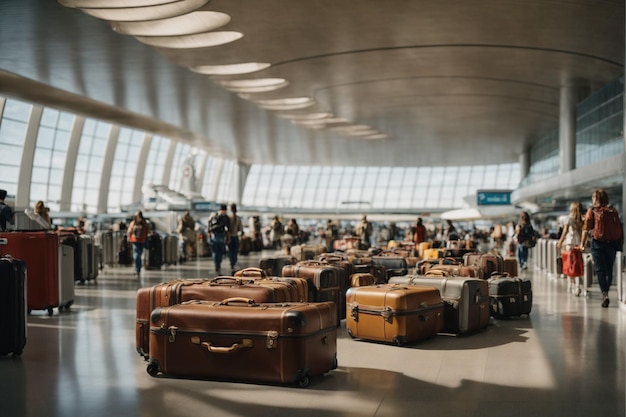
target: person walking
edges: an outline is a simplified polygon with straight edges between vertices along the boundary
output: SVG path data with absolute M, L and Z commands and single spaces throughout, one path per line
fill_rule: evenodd
M 423 224 L 423 221 L 421 217 L 418 217 L 417 220 L 413 236 L 413 241 L 415 245 L 416 250 L 419 247 L 420 243 L 425 242 L 427 238 L 427 232 L 426 228 Z
M 149 230 L 149 225 L 141 211 L 137 211 L 129 225 L 128 230 L 127 228 L 128 241 L 132 243 L 133 249 L 135 268 L 135 274 L 139 277 L 141 276 L 142 264 L 142 257 L 145 246 L 145 244 Z
M 241 218 L 237 214 L 237 207 L 235 203 L 232 203 L 230 206 L 231 214 L 229 215 L 230 225 L 230 241 L 228 245 L 229 257 L 230 264 L 233 275 L 234 274 L 238 257 L 240 245 L 240 238 L 243 234 L 243 226 Z
M 561 250 L 569 251 L 580 246 L 581 245 L 583 221 L 582 205 L 579 201 L 575 201 L 570 204 L 569 214 L 564 223 L 560 239 L 557 243 L 557 247 Z M 574 295 L 578 296 L 581 294 L 580 277 L 578 276 L 568 276 L 571 290 Z
M 187 210 L 179 220 L 177 230 L 181 244 L 182 249 L 181 254 L 182 260 L 186 260 L 194 258 L 196 255 L 196 242 L 195 221 Z
M 526 211 L 521 211 L 519 221 L 515 229 L 515 234 L 518 248 L 517 251 L 518 262 L 521 269 L 526 271 L 529 252 L 530 248 L 534 247 L 536 243 L 537 235 L 531 223 L 529 213 Z
M 623 242 L 623 230 L 621 221 L 617 210 L 609 205 L 609 200 L 608 195 L 604 189 L 596 189 L 592 194 L 592 205 L 587 211 L 584 218 L 583 229 L 580 248 L 584 249 L 590 239 L 590 250 L 594 264 L 594 271 L 598 279 L 599 286 L 602 293 L 602 307 L 607 308 L 610 302 L 609 297 L 609 290 L 613 280 L 613 269 L 616 252 L 622 248 Z
M 226 247 L 230 242 L 230 228 L 231 230 L 230 220 L 227 214 L 226 215 L 227 208 L 226 204 L 220 204 L 220 210 L 216 212 L 209 218 L 208 225 L 208 229 L 212 252 L 213 260 L 216 272 L 218 276 L 221 272 L 221 265 L 224 253 L 226 252 Z

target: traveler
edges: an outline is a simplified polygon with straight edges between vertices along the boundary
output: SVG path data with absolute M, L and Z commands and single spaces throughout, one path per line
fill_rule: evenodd
M 444 240 L 448 241 L 453 240 L 458 240 L 460 239 L 459 234 L 458 234 L 456 229 L 451 220 L 447 219 L 446 222 L 447 226 L 444 233 Z
M 130 223 L 127 230 L 128 237 L 128 241 L 132 243 L 134 256 L 135 268 L 135 275 L 140 277 L 142 266 L 142 257 L 149 229 L 149 225 L 141 211 L 137 211 Z
M 196 242 L 195 221 L 187 210 L 179 220 L 177 230 L 180 239 L 182 243 L 182 258 L 185 260 L 190 259 L 196 256 L 195 246 Z
M 49 209 L 44 205 L 46 204 L 42 201 L 40 200 L 36 202 L 34 209 L 34 214 L 39 216 L 50 228 L 51 225 L 51 220 L 49 214 Z
M 583 221 L 582 206 L 581 202 L 575 201 L 570 204 L 569 215 L 564 220 L 562 232 L 558 242 L 557 243 L 557 247 L 561 250 L 569 251 L 581 245 Z M 569 283 L 572 293 L 578 296 L 581 294 L 580 277 L 575 277 L 569 276 Z
M 6 205 L 4 201 L 6 199 L 7 191 L 0 189 L 0 232 L 7 231 L 7 224 L 14 224 L 14 215 L 13 211 L 10 206 Z
M 297 245 L 299 242 L 300 230 L 298 225 L 296 219 L 293 218 L 289 220 L 285 230 L 285 234 L 283 238 L 286 253 L 288 254 L 292 245 Z
M 325 237 L 327 249 L 328 252 L 334 252 L 334 241 L 338 239 L 338 228 L 336 224 L 330 219 L 328 219 L 325 230 Z
M 230 242 L 230 220 L 227 214 L 226 215 L 227 208 L 226 204 L 220 204 L 220 210 L 212 214 L 208 222 L 208 231 L 211 245 L 213 260 L 216 272 L 219 276 L 221 272 L 221 266 L 223 255 L 227 251 L 226 247 Z
M 271 220 L 269 235 L 270 244 L 273 249 L 281 249 L 281 244 L 282 236 L 284 232 L 282 223 L 277 215 Z
M 364 215 L 361 220 L 361 221 L 355 228 L 355 232 L 359 238 L 360 246 L 359 244 L 359 249 L 366 249 L 370 248 L 371 242 L 372 227 L 370 222 L 367 219 L 366 215 Z
M 228 245 L 229 257 L 231 269 L 234 274 L 238 257 L 240 245 L 240 238 L 243 234 L 243 226 L 241 218 L 237 214 L 237 207 L 235 203 L 232 203 L 230 206 L 231 214 L 229 215 L 230 225 L 230 241 Z
M 415 229 L 413 236 L 413 241 L 415 245 L 416 250 L 418 248 L 420 243 L 425 242 L 427 238 L 427 232 L 426 228 L 423 224 L 423 221 L 421 217 L 418 217 L 416 222 Z
M 518 249 L 517 250 L 517 255 L 520 268 L 523 270 L 527 270 L 527 262 L 529 253 L 529 249 L 536 245 L 537 234 L 532 226 L 529 213 L 523 210 L 520 214 L 519 222 L 515 229 L 515 238 L 517 242 Z
M 613 279 L 613 269 L 616 252 L 622 249 L 623 241 L 623 230 L 618 211 L 609 205 L 609 200 L 608 195 L 604 189 L 596 189 L 592 194 L 592 206 L 587 211 L 584 218 L 583 228 L 583 232 L 581 240 L 581 248 L 585 248 L 590 239 L 590 250 L 594 264 L 594 269 L 602 294 L 603 299 L 601 304 L 603 308 L 607 308 L 610 302 L 608 293 Z

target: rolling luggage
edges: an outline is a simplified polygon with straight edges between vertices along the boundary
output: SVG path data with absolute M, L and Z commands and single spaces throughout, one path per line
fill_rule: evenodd
M 59 280 L 59 303 L 58 308 L 60 312 L 64 309 L 69 309 L 74 302 L 75 296 L 74 262 L 74 248 L 68 245 L 60 244 L 58 253 L 59 259 L 58 264 L 59 270 L 58 274 Z
M 390 283 L 402 285 L 412 285 L 434 287 L 438 289 L 444 302 L 444 324 L 441 333 L 466 334 L 486 328 L 489 324 L 490 314 L 490 304 L 489 289 L 487 281 L 481 279 L 464 277 L 438 278 L 426 276 L 414 275 L 416 276 L 394 277 L 390 279 Z
M 147 235 L 144 247 L 144 267 L 149 270 L 160 270 L 164 262 L 163 256 L 164 252 L 164 243 L 161 235 L 157 233 L 152 232 Z
M 316 261 L 304 261 L 294 265 L 284 265 L 282 272 L 282 276 L 287 277 L 297 277 L 307 279 L 309 301 L 314 302 L 331 301 L 336 304 L 338 323 L 339 325 L 341 318 L 345 317 L 345 309 L 342 311 L 340 275 L 341 273 L 337 267 Z
M 153 377 L 160 372 L 173 375 L 202 377 L 220 380 L 234 380 L 288 384 L 296 384 L 301 387 L 307 387 L 311 377 L 322 375 L 337 367 L 337 345 L 336 310 L 333 303 L 314 303 L 258 304 L 244 298 L 236 298 L 216 302 L 194 301 L 155 310 L 151 313 L 150 334 L 150 361 L 146 370 Z
M 178 235 L 174 234 L 161 234 L 163 255 L 162 256 L 163 265 L 176 265 L 179 260 L 179 239 Z
M 57 232 L 59 238 L 59 242 L 63 245 L 72 247 L 73 252 L 73 256 L 72 256 L 74 264 L 73 273 L 74 280 L 77 281 L 84 282 L 87 271 L 83 268 L 83 248 L 79 237 L 76 233 L 65 231 Z
M 240 255 L 248 255 L 251 251 L 251 239 L 248 235 L 243 235 L 239 237 L 240 241 L 239 252 Z
M 53 315 L 53 309 L 59 306 L 59 287 L 58 264 L 59 238 L 54 232 L 8 232 L 0 233 L 0 256 L 9 254 L 15 258 L 20 259 L 26 263 L 28 270 L 27 301 L 27 308 L 29 312 L 33 310 L 47 310 L 49 315 Z
M 526 278 L 511 277 L 502 275 L 493 277 L 488 279 L 490 302 L 491 310 L 491 315 L 497 318 L 515 317 L 523 315 L 529 315 L 532 309 L 532 288 L 531 281 Z
M 504 265 L 503 259 L 501 255 L 492 253 L 483 253 L 471 252 L 473 253 L 468 253 L 463 256 L 463 263 L 467 266 L 478 266 L 482 272 L 481 279 L 487 279 L 494 273 L 503 273 Z
M 349 334 L 352 338 L 392 343 L 402 346 L 435 336 L 443 327 L 443 318 L 444 308 L 442 299 L 438 290 L 433 287 L 425 287 L 385 284 L 375 286 L 353 287 L 348 290 L 346 297 L 348 312 L 346 320 L 346 327 Z
M 7 256 L 5 257 L 0 257 L 0 355 L 7 355 L 11 353 L 15 356 L 20 356 L 26 344 L 27 336 L 27 311 L 26 288 L 26 265 L 23 261 Z
M 584 275 L 584 263 L 582 253 L 580 249 L 573 249 L 566 251 L 561 252 L 562 266 L 562 273 L 569 277 L 578 277 Z
M 296 258 L 290 255 L 277 255 L 279 256 L 264 257 L 260 259 L 259 263 L 259 267 L 264 270 L 267 276 L 281 276 L 283 267 L 286 265 L 292 265 L 298 262 Z
M 233 277 L 217 277 L 212 279 L 190 279 L 173 281 L 139 289 L 136 298 L 136 344 L 137 352 L 146 358 L 149 351 L 148 341 L 149 331 L 149 319 L 151 311 L 159 307 L 169 306 L 192 300 L 220 301 L 227 298 L 236 297 L 244 297 L 259 302 L 291 302 L 291 292 L 286 284 L 279 285 L 263 284 L 249 280 L 244 281 Z
M 518 270 L 518 262 L 516 258 L 514 257 L 505 257 L 503 260 L 503 272 L 508 275 L 512 277 L 516 277 L 519 275 Z

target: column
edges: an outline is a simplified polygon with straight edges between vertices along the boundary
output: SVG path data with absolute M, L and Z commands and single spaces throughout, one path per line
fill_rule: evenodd
M 566 173 L 575 169 L 576 156 L 575 152 L 576 146 L 576 107 L 578 96 L 575 85 L 565 85 L 561 87 L 560 94 L 559 139 L 560 169 L 560 174 Z

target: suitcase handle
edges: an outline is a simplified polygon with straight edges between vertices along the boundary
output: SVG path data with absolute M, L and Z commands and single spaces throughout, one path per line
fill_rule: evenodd
M 252 299 L 247 298 L 243 297 L 231 297 L 233 298 L 228 298 L 221 301 L 219 305 L 229 305 L 229 303 L 245 303 L 252 306 L 257 305 L 255 301 Z
M 6 238 L 0 238 L 0 245 L 7 245 L 8 243 L 8 239 Z
M 267 276 L 266 272 L 262 269 L 260 268 L 250 267 L 239 271 L 235 272 L 235 277 L 251 277 L 266 278 Z
M 228 347 L 222 347 L 214 346 L 209 342 L 204 342 L 200 345 L 207 350 L 212 353 L 221 353 L 219 354 L 231 353 L 244 348 L 253 348 L 253 343 L 251 339 L 243 339 L 241 343 L 235 343 Z
M 219 276 L 214 278 L 209 281 L 209 285 L 217 285 L 236 284 L 242 284 L 241 280 L 235 277 L 225 276 Z
M 449 275 L 445 272 L 447 271 L 430 269 L 425 273 L 425 276 L 442 277 L 446 277 Z

